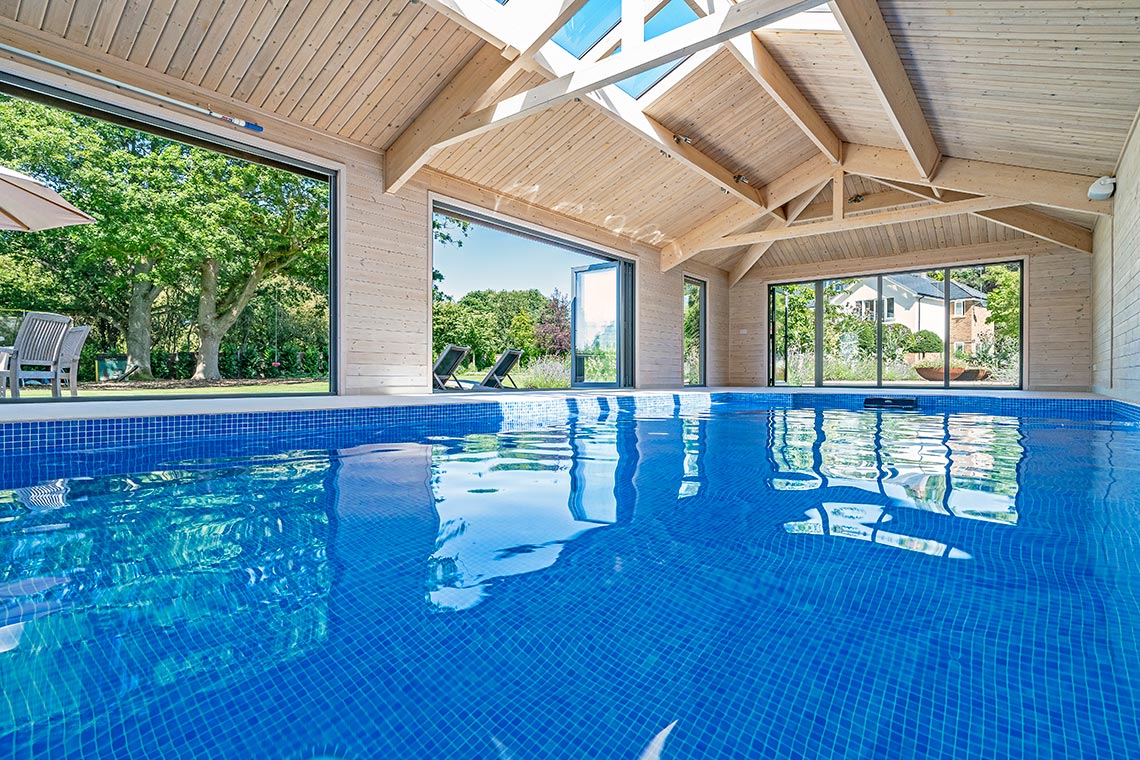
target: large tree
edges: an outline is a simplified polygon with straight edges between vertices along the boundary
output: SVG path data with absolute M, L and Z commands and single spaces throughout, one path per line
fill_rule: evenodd
M 29 258 L 56 274 L 60 284 L 71 288 L 78 312 L 111 320 L 125 337 L 129 364 L 139 367 L 136 378 L 151 377 L 151 320 L 154 303 L 165 287 L 176 284 L 181 273 L 177 262 L 202 231 L 202 220 L 190 200 L 194 190 L 192 149 L 152 135 L 36 103 L 0 96 L 0 163 L 40 178 L 97 220 L 96 224 L 19 236 L 10 248 L 14 256 Z
M 196 331 L 199 342 L 194 380 L 220 380 L 219 351 L 222 339 L 235 324 L 267 279 L 277 274 L 295 274 L 308 281 L 327 280 L 329 229 L 329 198 L 327 182 L 311 179 L 283 170 L 254 164 L 199 150 L 199 169 L 208 180 L 200 185 L 196 201 L 210 219 L 209 235 L 190 256 L 198 274 Z

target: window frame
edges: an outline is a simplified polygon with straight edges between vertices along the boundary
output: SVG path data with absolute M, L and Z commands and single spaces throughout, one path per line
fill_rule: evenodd
M 707 335 L 707 320 L 708 284 L 706 280 L 685 273 L 683 277 L 683 287 L 690 284 L 697 286 L 699 290 L 699 316 L 700 314 L 698 340 L 700 361 L 699 366 L 699 380 L 696 384 L 686 382 L 684 376 L 684 311 L 682 311 L 682 386 L 687 387 L 707 387 L 707 350 L 708 346 Z M 684 294 L 682 290 L 682 306 L 684 306 Z
M 427 207 L 427 283 L 428 291 L 426 353 L 431 359 L 424 369 L 426 382 L 430 388 L 431 361 L 435 359 L 432 345 L 433 321 L 430 297 L 435 254 L 431 220 L 436 213 L 457 214 L 473 222 L 589 256 L 601 262 L 618 263 L 619 313 L 623 323 L 618 328 L 619 341 L 617 382 L 613 384 L 590 384 L 593 388 L 636 389 L 638 323 L 637 325 L 637 261 L 621 251 L 535 223 L 529 222 L 449 196 L 429 191 Z M 568 389 L 549 389 L 553 392 L 563 392 Z M 584 385 L 570 386 L 580 388 Z
M 1023 257 L 929 266 L 924 268 L 894 269 L 868 273 L 864 272 L 838 273 L 816 279 L 794 279 L 767 282 L 767 296 L 764 301 L 767 312 L 766 341 L 768 387 L 776 386 L 774 375 L 775 361 L 774 344 L 775 334 L 772 310 L 775 292 L 792 286 L 816 286 L 816 297 L 814 306 L 815 326 L 815 382 L 800 386 L 780 385 L 786 388 L 805 387 L 882 388 L 896 389 L 912 387 L 882 380 L 882 336 L 884 323 L 891 321 L 876 317 L 877 346 L 876 350 L 877 378 L 875 383 L 837 384 L 824 382 L 823 345 L 824 308 L 827 296 L 825 283 L 843 279 L 878 279 L 880 300 L 885 278 L 891 275 L 939 272 L 943 277 L 943 302 L 952 304 L 944 313 L 943 355 L 945 371 L 941 389 L 946 391 L 1004 390 L 1024 390 L 1028 358 L 1028 346 L 1027 333 L 1029 300 L 1026 292 L 1028 257 Z M 964 299 L 949 299 L 951 275 L 954 270 L 1002 265 L 1016 266 L 1018 271 L 1019 291 L 1018 379 L 1016 385 L 975 386 L 957 384 L 949 378 L 953 349 L 950 337 L 951 317 L 954 302 Z M 933 383 L 924 387 L 939 388 Z M 917 308 L 921 309 L 921 301 L 917 301 Z
M 341 394 L 345 371 L 340 318 L 343 309 L 342 266 L 344 166 L 285 146 L 277 146 L 251 135 L 245 140 L 238 139 L 230 132 L 233 128 L 210 124 L 187 114 L 180 119 L 179 114 L 80 82 L 73 82 L 41 71 L 34 80 L 0 64 L 0 94 L 37 103 L 250 162 L 275 168 L 327 183 L 329 188 L 328 287 L 329 333 L 328 390 L 302 393 L 281 392 L 174 394 L 140 394 L 122 398 L 80 396 L 67 400 L 86 403 L 113 402 L 239 399 L 273 399 L 336 396 Z M 14 401 L 25 404 L 51 404 L 60 399 L 22 398 Z

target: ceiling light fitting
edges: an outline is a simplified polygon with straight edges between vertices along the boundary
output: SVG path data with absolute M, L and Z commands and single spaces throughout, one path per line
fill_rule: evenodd
M 733 179 L 738 184 L 750 184 L 749 179 L 745 175 L 741 174 L 736 174 Z
M 680 144 L 684 143 L 687 144 L 691 144 L 691 139 L 685 136 L 676 134 L 673 137 L 675 143 Z
M 847 203 L 856 204 L 863 202 L 866 198 L 861 194 L 855 194 L 847 199 Z
M 1116 178 L 1104 176 L 1093 182 L 1088 191 L 1088 198 L 1093 201 L 1102 201 L 1110 199 L 1114 194 L 1116 183 Z

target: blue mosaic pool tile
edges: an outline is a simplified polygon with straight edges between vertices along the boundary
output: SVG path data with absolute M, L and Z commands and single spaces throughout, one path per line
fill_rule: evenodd
M 609 415 L 643 415 L 700 414 L 724 404 L 744 405 L 757 409 L 801 408 L 862 409 L 863 395 L 846 393 L 686 393 L 510 399 L 455 404 L 270 412 L 180 415 L 39 422 L 0 422 L 0 454 L 9 455 L 129 447 L 176 441 L 233 437 L 270 437 L 331 430 L 429 426 L 439 424 L 490 423 L 512 425 L 580 418 L 604 419 Z M 1140 407 L 1109 399 L 1022 398 L 957 395 L 918 395 L 919 411 L 926 413 L 1028 416 L 1074 420 L 1112 420 L 1140 422 Z
M 662 760 L 697 758 L 1126 758 L 1140 756 L 1140 656 L 1132 643 L 1140 615 L 1140 428 L 1109 402 L 1017 404 L 929 399 L 923 412 L 863 412 L 860 395 L 694 394 L 491 401 L 459 407 L 284 413 L 259 417 L 69 423 L 35 432 L 49 448 L 21 457 L 28 480 L 0 497 L 4 512 L 1 644 L 0 757 L 163 758 L 638 758 L 660 741 Z M 116 431 L 132 445 L 75 448 L 76 440 L 104 441 Z

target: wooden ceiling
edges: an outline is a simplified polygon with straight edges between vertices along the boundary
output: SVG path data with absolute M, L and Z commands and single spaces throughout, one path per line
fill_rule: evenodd
M 386 150 L 485 44 L 478 33 L 431 9 L 436 0 L 0 0 L 0 24 L 57 37 L 377 150 Z M 943 156 L 1096 176 L 1112 171 L 1140 101 L 1140 0 L 1051 0 L 1044 2 L 941 0 L 879 0 L 882 13 L 923 115 Z M 660 132 L 685 136 L 699 153 L 696 159 L 641 134 L 584 102 L 563 104 L 447 148 L 430 159 L 430 168 L 663 248 L 719 217 L 741 217 L 740 194 L 730 195 L 700 167 L 702 156 L 757 188 L 787 178 L 820 154 L 818 147 L 731 53 L 715 50 L 667 92 L 646 99 L 645 112 Z M 843 32 L 760 31 L 755 35 L 806 102 L 842 142 L 901 151 L 906 147 L 857 52 Z M 1022 234 L 976 216 L 957 216 L 777 242 L 764 254 L 764 267 L 1005 240 Z M 892 190 L 871 180 L 847 175 L 844 193 L 851 196 Z M 700 252 L 698 259 L 730 270 L 743 249 Z M 518 75 L 504 96 L 534 87 L 549 78 L 532 71 Z M 1089 227 L 1094 215 L 1048 209 L 1051 216 Z M 825 186 L 813 203 L 831 204 L 831 189 Z
M 82 0 L 2 0 L 0 16 L 253 105 L 282 116 L 370 146 L 385 146 L 435 95 L 480 46 L 481 40 L 422 4 L 401 0 Z
M 1111 174 L 1140 101 L 1140 3 L 1109 0 L 1084 0 L 1080 2 L 972 2 L 965 0 L 883 0 L 879 4 L 937 141 L 947 155 L 1083 174 Z

